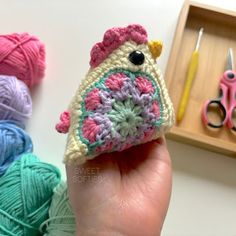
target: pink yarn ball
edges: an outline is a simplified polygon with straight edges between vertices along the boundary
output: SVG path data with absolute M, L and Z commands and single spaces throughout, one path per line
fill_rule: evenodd
M 39 83 L 44 76 L 45 70 L 45 49 L 44 45 L 38 38 L 27 33 L 17 34 L 19 33 L 14 33 L 9 35 L 0 35 L 0 74 L 5 75 L 15 76 L 27 84 L 30 88 L 34 85 Z

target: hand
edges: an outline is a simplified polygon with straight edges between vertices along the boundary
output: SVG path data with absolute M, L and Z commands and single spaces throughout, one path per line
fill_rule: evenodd
M 171 170 L 171 162 L 164 138 L 144 144 L 136 146 L 121 152 L 116 152 L 108 154 L 103 154 L 91 160 L 80 166 L 67 166 L 67 171 L 68 185 L 70 201 L 76 217 L 77 225 L 77 235 L 107 235 L 111 236 L 116 235 L 145 236 L 160 235 L 162 227 L 168 208 L 171 190 L 172 175 Z

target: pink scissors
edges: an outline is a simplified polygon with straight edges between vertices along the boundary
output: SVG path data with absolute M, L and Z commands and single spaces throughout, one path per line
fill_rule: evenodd
M 231 129 L 236 132 L 236 73 L 233 68 L 233 53 L 231 48 L 230 48 L 228 53 L 227 64 L 226 70 L 220 80 L 220 94 L 219 98 L 211 100 L 206 101 L 206 102 L 203 107 L 202 112 L 202 119 L 204 124 L 214 128 L 219 128 L 225 125 L 226 125 Z M 210 114 L 213 110 L 217 115 L 217 116 L 220 121 L 215 122 L 215 119 L 210 118 Z

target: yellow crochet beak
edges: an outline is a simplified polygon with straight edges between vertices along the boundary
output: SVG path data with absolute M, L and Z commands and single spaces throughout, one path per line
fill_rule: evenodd
M 156 60 L 160 55 L 161 54 L 163 45 L 161 41 L 149 41 L 148 44 L 149 49 L 151 52 L 153 59 Z

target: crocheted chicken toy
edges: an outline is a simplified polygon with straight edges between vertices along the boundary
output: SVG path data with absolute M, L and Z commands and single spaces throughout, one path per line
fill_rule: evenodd
M 148 42 L 146 30 L 140 25 L 135 24 L 122 28 L 112 28 L 105 32 L 102 42 L 95 44 L 91 51 L 90 68 L 73 98 L 68 110 L 61 115 L 60 122 L 56 125 L 56 129 L 60 132 L 64 133 L 69 132 L 68 136 L 66 149 L 64 158 L 64 162 L 80 164 L 102 153 L 106 152 L 121 151 L 130 147 L 156 139 L 170 129 L 174 121 L 174 115 L 173 108 L 161 73 L 156 64 L 155 60 L 161 54 L 162 44 L 158 41 L 154 41 Z

